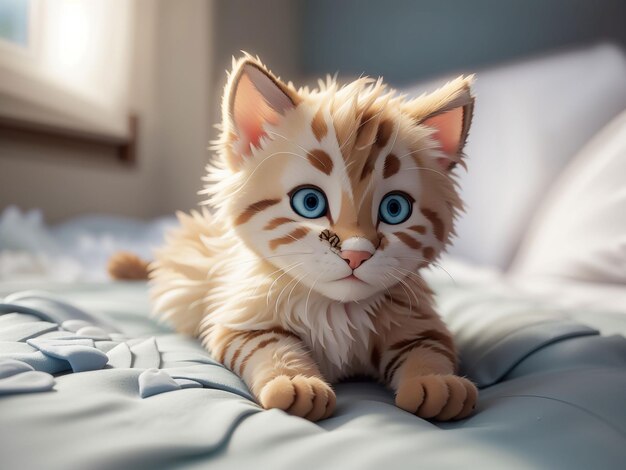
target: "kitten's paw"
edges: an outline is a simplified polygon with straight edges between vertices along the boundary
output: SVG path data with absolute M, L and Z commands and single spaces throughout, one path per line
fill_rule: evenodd
M 467 417 L 474 410 L 477 399 L 478 393 L 474 384 L 465 378 L 449 374 L 451 375 L 431 375 L 419 376 L 403 380 L 400 384 L 396 396 L 395 402 L 398 407 L 415 414 L 419 417 L 441 421 L 457 420 Z
M 311 421 L 315 421 L 329 417 L 333 413 L 336 402 L 335 393 L 329 385 L 317 377 L 308 377 L 301 375 L 290 377 L 286 375 L 280 375 L 269 382 L 263 387 L 259 395 L 260 404 L 266 409 L 277 408 L 285 411 L 295 416 L 303 417 Z

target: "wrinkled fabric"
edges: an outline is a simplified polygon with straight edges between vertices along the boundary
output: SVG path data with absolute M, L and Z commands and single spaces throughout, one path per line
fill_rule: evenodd
M 157 338 L 153 336 L 128 337 L 105 316 L 90 313 L 50 293 L 33 291 L 13 293 L 0 302 L 0 395 L 52 391 L 55 384 L 54 374 L 80 373 L 108 368 L 123 368 L 146 369 L 139 377 L 139 397 L 146 398 L 157 394 L 184 389 L 205 387 L 219 389 L 234 393 L 249 399 L 253 399 L 243 381 L 214 361 L 204 349 L 175 348 L 170 341 L 164 340 L 168 356 L 164 363 Z M 159 368 L 170 367 L 171 374 Z M 182 337 L 177 337 L 175 341 L 181 342 Z
M 332 417 L 315 424 L 277 410 L 264 411 L 238 388 L 239 379 L 214 361 L 196 340 L 167 332 L 149 317 L 145 284 L 119 284 L 106 287 L 82 285 L 66 287 L 47 286 L 76 306 L 108 320 L 124 335 L 94 343 L 119 343 L 106 353 L 110 363 L 102 369 L 87 372 L 55 374 L 54 392 L 0 395 L 0 452 L 3 468 L 97 469 L 239 469 L 243 468 L 302 469 L 337 468 L 347 469 L 414 468 L 456 469 L 466 465 L 483 469 L 521 468 L 622 469 L 626 456 L 626 408 L 623 404 L 626 381 L 626 316 L 568 311 L 518 295 L 493 282 L 481 284 L 434 284 L 440 311 L 458 338 L 464 372 L 482 385 L 476 413 L 466 420 L 448 423 L 430 423 L 393 406 L 393 394 L 373 381 L 350 381 L 336 385 L 337 409 Z M 148 375 L 160 375 L 167 390 L 141 398 L 142 383 Z M 149 354 L 138 363 L 154 363 L 153 343 L 159 351 L 160 368 L 135 368 L 137 354 Z M 600 336 L 596 330 L 609 328 L 620 335 Z M 111 367 L 112 361 L 125 367 Z

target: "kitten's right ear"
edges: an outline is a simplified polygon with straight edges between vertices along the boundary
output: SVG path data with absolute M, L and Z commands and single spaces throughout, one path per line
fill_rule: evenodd
M 461 76 L 428 95 L 423 95 L 406 103 L 407 110 L 417 123 L 429 127 L 434 131 L 433 138 L 439 145 L 440 149 L 445 156 L 438 159 L 438 163 L 441 168 L 447 171 L 451 170 L 458 163 L 462 162 L 463 149 L 468 135 L 473 113 L 474 99 L 471 88 L 475 76 L 465 77 Z
M 228 154 L 228 163 L 232 170 L 238 170 L 246 157 L 252 153 L 252 146 L 258 147 L 261 138 L 266 135 L 265 126 L 277 124 L 280 118 L 288 111 L 296 107 L 301 100 L 296 91 L 278 79 L 259 61 L 249 56 L 235 62 L 224 92 L 223 107 L 223 124 L 227 143 L 230 147 Z

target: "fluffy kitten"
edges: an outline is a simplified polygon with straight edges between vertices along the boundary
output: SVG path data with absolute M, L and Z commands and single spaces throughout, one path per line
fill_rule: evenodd
M 224 92 L 222 136 L 215 146 L 217 157 L 205 176 L 207 201 L 215 210 L 179 215 L 181 227 L 170 235 L 151 268 L 153 309 L 181 332 L 199 336 L 213 356 L 243 378 L 264 408 L 278 408 L 313 421 L 332 415 L 336 397 L 329 383 L 357 374 L 372 376 L 395 390 L 397 406 L 419 416 L 439 420 L 461 419 L 472 413 L 478 393 L 471 381 L 455 375 L 456 353 L 451 336 L 433 308 L 432 294 L 418 273 L 443 251 L 453 231 L 453 220 L 461 205 L 450 171 L 461 158 L 472 115 L 471 78 L 460 77 L 431 94 L 409 100 L 386 88 L 382 81 L 362 78 L 342 87 L 330 78 L 316 90 L 298 89 L 279 80 L 257 59 L 247 56 L 235 62 Z

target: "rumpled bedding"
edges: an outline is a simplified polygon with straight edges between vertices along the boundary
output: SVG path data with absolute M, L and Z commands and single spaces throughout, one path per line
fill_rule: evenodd
M 145 259 L 153 259 L 152 250 L 163 243 L 164 233 L 176 224 L 176 220 L 173 216 L 144 221 L 115 216 L 97 215 L 88 215 L 74 218 L 57 225 L 47 225 L 40 210 L 24 211 L 14 206 L 9 206 L 0 213 L 0 281 L 18 281 L 31 282 L 54 281 L 71 282 L 78 281 L 103 282 L 109 280 L 106 268 L 107 261 L 113 253 L 123 250 L 132 252 Z
M 454 273 L 454 281 L 444 276 L 431 277 L 441 311 L 458 339 L 464 372 L 482 388 L 476 413 L 468 419 L 452 423 L 434 423 L 422 420 L 393 406 L 393 394 L 377 383 L 357 378 L 337 385 L 338 406 L 334 417 L 315 424 L 277 410 L 263 411 L 253 400 L 242 381 L 212 360 L 195 339 L 179 336 L 150 318 L 146 284 L 38 284 L 38 292 L 14 293 L 18 285 L 0 284 L 0 296 L 4 301 L 0 318 L 0 358 L 24 363 L 8 367 L 9 378 L 35 372 L 49 374 L 54 382 L 38 391 L 15 390 L 0 396 L 0 459 L 2 468 L 46 469 L 275 468 L 343 468 L 347 469 L 406 468 L 456 468 L 468 464 L 482 468 L 622 468 L 626 458 L 626 316 L 611 311 L 586 313 L 574 308 L 567 309 L 521 292 L 500 279 L 477 271 L 474 276 Z M 75 371 L 69 356 L 40 349 L 43 340 L 67 342 L 86 340 L 107 357 L 106 365 L 83 360 Z M 17 333 L 16 320 L 21 316 L 29 323 L 51 323 L 45 328 Z M 26 347 L 31 355 L 47 356 L 40 361 L 27 360 Z M 57 365 L 54 369 L 40 365 L 48 361 Z M 24 352 L 16 357 L 16 343 Z M 608 329 L 617 334 L 601 335 Z
M 105 368 L 135 368 L 144 370 L 138 378 L 139 394 L 143 399 L 156 394 L 188 388 L 212 387 L 233 392 L 251 400 L 251 395 L 242 381 L 208 356 L 203 349 L 196 350 L 176 344 L 182 338 L 170 335 L 128 338 L 109 322 L 92 315 L 48 293 L 26 291 L 10 295 L 0 302 L 0 394 L 36 392 L 52 390 L 55 382 L 53 374 L 72 372 L 96 371 Z

